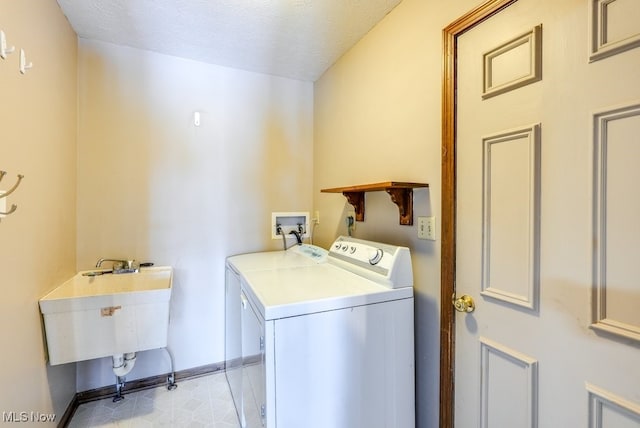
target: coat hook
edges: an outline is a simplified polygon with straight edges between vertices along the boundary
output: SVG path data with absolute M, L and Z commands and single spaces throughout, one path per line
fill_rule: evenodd
M 6 36 L 4 32 L 0 30 L 0 56 L 2 59 L 6 59 L 7 55 L 15 51 L 15 47 L 13 46 L 9 48 L 7 47 Z
M 27 70 L 32 68 L 33 66 L 32 62 L 27 63 L 25 53 L 23 49 L 20 49 L 20 73 L 25 74 Z
M 1 194 L 0 195 L 0 199 L 3 198 L 5 198 L 15 191 L 19 185 L 24 176 L 19 174 L 17 177 L 18 177 L 18 179 L 14 186 L 12 188 L 5 192 Z M 4 174 L 1 175 L 4 176 Z M 12 212 L 14 211 L 9 211 Z
M 13 204 L 12 205 L 8 212 L 0 212 L 0 216 L 5 216 L 11 214 L 16 211 L 17 207 L 17 205 Z

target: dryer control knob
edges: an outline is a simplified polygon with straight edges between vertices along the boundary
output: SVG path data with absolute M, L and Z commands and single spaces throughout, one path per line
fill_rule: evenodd
M 372 265 L 379 263 L 383 256 L 383 250 L 379 248 L 374 250 L 372 249 L 369 253 L 369 263 Z

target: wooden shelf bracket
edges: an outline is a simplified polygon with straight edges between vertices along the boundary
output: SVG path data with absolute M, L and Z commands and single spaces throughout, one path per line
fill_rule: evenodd
M 400 225 L 413 225 L 413 188 L 389 188 L 385 190 L 390 196 L 392 201 L 398 206 L 399 212 L 399 221 Z
M 413 189 L 416 188 L 428 187 L 428 184 L 422 183 L 392 182 L 379 183 L 336 188 L 322 189 L 321 192 L 330 193 L 341 193 L 346 197 L 348 202 L 354 207 L 356 215 L 356 221 L 364 221 L 365 209 L 365 192 L 385 190 L 390 196 L 392 201 L 398 206 L 399 212 L 399 225 L 413 225 Z
M 360 222 L 364 222 L 365 204 L 365 192 L 352 192 L 344 191 L 343 194 L 347 200 L 354 208 L 356 216 L 355 215 L 355 220 Z

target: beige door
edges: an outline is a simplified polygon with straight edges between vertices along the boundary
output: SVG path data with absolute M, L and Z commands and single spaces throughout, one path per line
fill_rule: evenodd
M 640 426 L 640 46 L 640 0 L 520 0 L 458 37 L 457 68 L 457 183 L 456 294 L 459 310 L 472 310 L 463 294 L 474 300 L 475 310 L 456 314 L 455 379 L 455 428 L 580 427 L 624 428 Z

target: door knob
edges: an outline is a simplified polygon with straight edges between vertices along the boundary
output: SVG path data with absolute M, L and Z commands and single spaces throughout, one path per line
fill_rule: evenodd
M 452 303 L 456 310 L 460 312 L 469 313 L 473 312 L 475 309 L 475 305 L 474 301 L 472 297 L 468 295 L 463 295 L 457 299 L 454 294 L 452 297 Z

